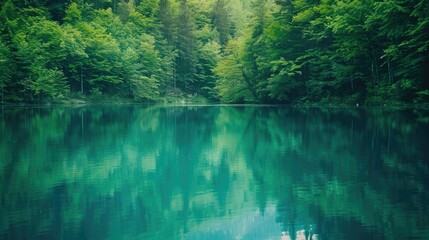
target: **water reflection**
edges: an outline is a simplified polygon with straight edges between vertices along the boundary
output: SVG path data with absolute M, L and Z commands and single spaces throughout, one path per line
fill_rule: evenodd
M 426 145 L 429 128 L 427 121 L 428 112 L 421 110 L 389 110 L 299 109 L 275 107 L 224 107 L 220 106 L 198 107 L 95 106 L 70 108 L 2 108 L 0 123 L 0 239 L 295 239 L 425 239 L 429 236 L 428 201 L 429 152 Z

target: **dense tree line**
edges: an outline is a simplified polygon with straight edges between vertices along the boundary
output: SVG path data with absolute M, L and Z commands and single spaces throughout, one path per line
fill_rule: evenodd
M 0 0 L 0 84 L 1 102 L 28 102 L 57 101 L 84 96 L 95 98 L 117 97 L 142 101 L 156 101 L 165 96 L 202 96 L 210 101 L 235 102 L 260 102 L 304 103 L 308 102 L 385 104 L 429 102 L 429 3 L 424 0 L 380 0 L 323 0 L 319 1 L 307 0 L 133 0 Z
M 427 1 L 401 1 L 391 0 L 379 1 L 367 0 L 343 1 L 331 0 L 313 1 L 309 0 L 271 1 L 254 1 L 255 9 L 249 33 L 229 42 L 225 55 L 214 70 L 221 77 L 217 86 L 221 98 L 226 101 L 287 102 L 322 102 L 326 103 L 339 102 L 378 104 L 428 101 L 429 81 L 429 18 Z M 236 84 L 231 87 L 233 80 Z
M 191 4 L 186 1 L 153 1 L 149 0 L 135 1 L 131 0 L 127 1 L 13 1 L 1 1 L 0 49 L 1 55 L 0 65 L 1 73 L 0 84 L 2 102 L 38 102 L 46 100 L 61 100 L 80 95 L 97 98 L 115 96 L 142 101 L 154 101 L 165 94 L 178 93 L 198 93 L 208 98 L 216 96 L 211 91 L 215 83 L 215 78 L 211 70 L 216 64 L 215 60 L 220 53 L 219 37 L 216 28 L 216 21 L 211 16 L 218 15 L 211 6 L 198 12 L 195 3 Z

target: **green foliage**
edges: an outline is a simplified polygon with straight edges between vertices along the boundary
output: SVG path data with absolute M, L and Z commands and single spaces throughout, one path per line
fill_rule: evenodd
M 324 0 L 320 1 L 300 0 L 283 1 L 217 0 L 204 1 L 200 0 L 125 0 L 31 1 L 1 0 L 0 25 L 1 77 L 2 101 L 34 101 L 41 98 L 54 99 L 79 92 L 84 95 L 98 94 L 128 98 L 138 101 L 156 101 L 160 96 L 178 93 L 200 95 L 212 101 L 237 102 L 264 102 L 291 103 L 329 101 L 353 103 L 381 104 L 383 99 L 398 103 L 424 103 L 428 100 L 422 92 L 429 88 L 429 22 L 427 1 L 395 0 L 389 1 L 359 0 Z M 64 78 L 66 83 L 61 93 L 41 83 L 53 81 L 63 84 Z M 50 77 L 42 78 L 40 73 L 45 73 Z
M 383 95 L 393 102 L 411 103 L 416 101 L 416 94 L 420 89 L 429 87 L 426 80 L 429 76 L 428 65 L 428 16 L 422 12 L 427 3 L 423 1 L 388 1 L 376 2 L 372 0 L 358 1 L 342 1 L 328 0 L 317 2 L 311 1 L 293 0 L 291 1 L 278 1 L 274 4 L 264 1 L 254 1 L 254 15 L 251 30 L 242 33 L 250 38 L 246 41 L 240 67 L 250 76 L 247 87 L 252 86 L 256 91 L 255 99 L 265 102 L 271 101 L 292 103 L 304 100 L 319 102 L 328 99 L 350 103 L 357 102 L 365 102 L 369 104 L 382 104 Z M 226 68 L 221 61 L 218 66 L 218 72 L 222 73 L 219 69 Z M 237 83 L 231 80 L 231 87 Z M 220 89 L 229 89 L 225 85 Z M 423 101 L 420 96 L 417 101 Z
M 179 12 L 176 20 L 177 26 L 177 35 L 176 44 L 177 54 L 176 65 L 178 85 L 177 86 L 182 89 L 189 90 L 194 90 L 193 85 L 195 81 L 197 55 L 196 54 L 196 48 L 197 44 L 196 39 L 194 33 L 195 28 L 194 21 L 192 18 L 192 13 L 189 8 L 186 0 L 181 0 L 179 6 Z
M 65 10 L 66 15 L 63 21 L 71 24 L 74 24 L 82 20 L 82 13 L 77 3 L 76 2 L 72 2 L 66 10 L 66 12 Z
M 112 91 L 114 86 L 123 82 L 119 74 L 120 70 L 120 52 L 119 45 L 116 40 L 112 35 L 108 34 L 104 28 L 93 24 L 83 23 L 80 30 L 82 31 L 86 45 L 86 52 L 88 55 L 88 60 L 83 67 L 83 71 L 88 83 L 89 88 L 99 88 L 103 93 L 106 92 Z
M 227 10 L 225 1 L 223 0 L 217 0 L 215 6 L 213 10 L 213 19 L 214 25 L 217 30 L 219 34 L 219 41 L 222 46 L 226 45 L 230 37 L 230 33 L 231 29 L 230 23 L 229 14 Z
M 217 90 L 220 97 L 223 102 L 230 103 L 238 103 L 242 102 L 255 101 L 250 89 L 253 87 L 250 83 L 247 78 L 245 66 L 243 65 L 242 61 L 244 50 L 244 39 L 240 38 L 239 39 L 230 41 L 225 50 L 225 55 L 219 61 L 217 65 L 214 69 L 214 73 L 219 77 L 215 89 Z
M 300 75 L 302 74 L 301 67 L 292 61 L 287 61 L 283 58 L 279 59 L 281 60 L 271 62 L 272 68 L 272 74 L 268 81 L 268 89 L 270 92 L 270 97 L 277 99 L 281 101 L 290 101 L 299 94 L 303 87 L 303 84 L 300 80 Z
M 157 78 L 158 74 L 161 70 L 158 61 L 158 54 L 154 47 L 154 39 L 150 36 L 142 36 L 142 41 L 138 52 L 132 48 L 128 48 L 124 53 L 122 57 L 123 67 L 125 82 L 130 88 L 130 95 L 137 100 L 156 100 L 158 96 L 158 82 Z
M 30 77 L 27 83 L 27 85 L 34 93 L 38 98 L 38 100 L 40 96 L 46 96 L 55 100 L 60 100 L 65 98 L 65 96 L 68 92 L 68 88 L 65 77 L 62 71 L 55 69 L 49 69 L 45 67 L 33 63 L 30 67 Z
M 5 88 L 10 85 L 10 81 L 11 81 L 13 76 L 15 67 L 11 58 L 12 57 L 12 53 L 7 45 L 0 40 L 0 92 L 1 96 L 0 100 L 2 104 L 3 103 L 5 99 L 5 95 L 7 94 L 7 90 Z
M 119 4 L 118 2 L 119 14 L 120 18 L 122 22 L 126 22 L 127 21 L 129 17 L 135 9 L 134 0 L 130 0 L 127 2 L 124 0 L 120 0 Z
M 217 101 L 218 99 L 217 94 L 214 88 L 215 88 L 217 78 L 213 70 L 216 66 L 220 57 L 221 52 L 221 48 L 220 44 L 215 41 L 210 41 L 200 48 L 198 55 L 197 74 L 196 76 L 198 84 L 197 89 L 201 89 L 200 92 L 203 96 L 213 101 Z

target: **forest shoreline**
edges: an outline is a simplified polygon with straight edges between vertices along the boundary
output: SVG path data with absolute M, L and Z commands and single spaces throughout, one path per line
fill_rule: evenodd
M 0 0 L 0 102 L 51 103 L 75 101 L 122 102 L 168 103 L 173 102 L 272 103 L 283 103 L 297 105 L 334 105 L 403 106 L 429 103 L 429 40 L 427 6 L 424 0 L 383 2 L 372 0 L 366 2 L 356 1 L 347 4 L 339 0 L 323 2 L 304 1 L 220 0 L 105 0 L 35 1 Z
M 122 105 L 127 106 L 137 105 L 146 106 L 232 106 L 230 107 L 239 106 L 278 107 L 303 108 L 315 108 L 338 109 L 380 109 L 393 110 L 418 109 L 429 110 L 429 103 L 425 103 L 407 104 L 403 103 L 399 104 L 353 104 L 330 103 L 330 104 L 314 102 L 298 103 L 293 103 L 289 104 L 285 103 L 228 103 L 204 101 L 195 101 L 185 100 L 178 98 L 172 101 L 170 97 L 170 101 L 164 101 L 145 102 L 133 101 L 132 99 L 108 100 L 107 99 L 95 101 L 88 100 L 88 101 L 73 99 L 61 102 L 26 103 L 0 103 L 0 107 L 71 107 L 94 106 Z

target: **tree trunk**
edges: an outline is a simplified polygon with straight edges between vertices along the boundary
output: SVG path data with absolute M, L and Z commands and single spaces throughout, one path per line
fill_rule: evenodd
M 375 58 L 375 65 L 376 75 L 377 83 L 380 79 L 379 66 L 378 60 L 379 59 Z
M 373 80 L 373 84 L 375 87 L 375 84 L 379 82 L 379 72 L 378 61 L 376 57 L 375 56 L 372 60 L 371 67 L 372 76 Z
M 426 59 L 425 57 L 424 65 L 422 65 L 427 67 L 423 67 L 424 71 L 423 76 L 422 82 L 423 80 L 423 86 L 424 88 L 428 88 L 429 86 L 429 49 L 426 54 Z
M 259 101 L 255 87 L 252 85 L 254 85 L 251 80 L 247 75 L 245 72 L 243 66 L 241 70 L 242 71 L 242 75 L 249 90 L 254 98 L 255 101 L 259 102 Z
M 375 86 L 376 79 L 375 74 L 375 68 L 374 59 L 372 59 L 371 64 L 371 70 L 373 82 L 373 86 Z
M 81 75 L 80 80 L 81 94 L 83 95 L 84 94 L 83 85 L 83 68 L 81 65 Z
M 113 0 L 112 2 L 113 6 L 113 12 L 117 12 L 117 0 Z
M 391 66 L 390 57 L 388 57 L 387 62 L 388 66 L 388 70 L 389 84 L 391 85 L 393 81 L 393 76 Z

